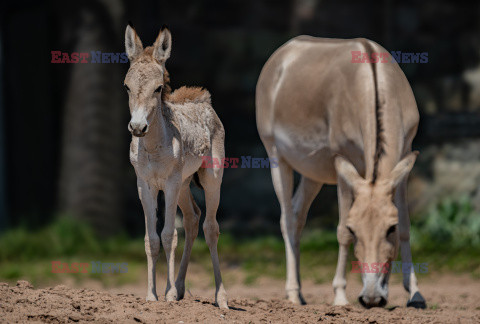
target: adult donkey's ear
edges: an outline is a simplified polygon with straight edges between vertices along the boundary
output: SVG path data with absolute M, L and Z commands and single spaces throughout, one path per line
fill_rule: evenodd
M 342 178 L 351 189 L 356 192 L 360 186 L 364 185 L 367 181 L 362 177 L 358 173 L 356 169 L 353 164 L 343 157 L 339 155 L 337 155 L 334 162 L 336 171 L 338 176 Z
M 164 25 L 160 31 L 158 36 L 154 44 L 153 57 L 161 63 L 163 64 L 170 56 L 172 44 L 172 41 L 171 34 L 168 28 Z
M 126 28 L 125 35 L 125 49 L 128 57 L 131 63 L 133 61 L 140 56 L 143 51 L 143 46 L 141 41 L 135 30 L 131 24 L 130 22 L 129 24 Z
M 413 151 L 408 154 L 400 161 L 397 164 L 392 171 L 390 178 L 391 178 L 390 183 L 391 189 L 394 190 L 400 183 L 409 173 L 413 167 L 417 157 L 419 153 L 418 151 Z

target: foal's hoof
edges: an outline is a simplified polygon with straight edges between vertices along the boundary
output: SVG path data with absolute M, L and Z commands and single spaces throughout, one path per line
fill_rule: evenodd
M 292 291 L 287 291 L 287 299 L 291 302 L 298 305 L 306 305 L 306 303 L 300 291 L 294 290 L 290 290 Z
M 413 307 L 419 309 L 425 309 L 427 305 L 426 306 L 426 302 L 422 295 L 418 292 L 416 292 L 412 298 L 407 302 L 407 307 Z

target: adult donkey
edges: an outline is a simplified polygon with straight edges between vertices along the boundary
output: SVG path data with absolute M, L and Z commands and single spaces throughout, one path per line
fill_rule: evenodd
M 156 231 L 158 190 L 163 190 L 165 194 L 165 224 L 161 234 L 161 239 L 166 254 L 168 270 L 165 297 L 167 301 L 183 299 L 185 290 L 185 278 L 193 243 L 197 235 L 199 220 L 201 213 L 192 196 L 189 185 L 194 175 L 198 175 L 199 184 L 204 188 L 206 205 L 206 217 L 203 226 L 206 241 L 211 255 L 216 285 L 215 299 L 220 308 L 227 308 L 227 296 L 222 283 L 217 250 L 219 227 L 215 217 L 219 203 L 223 169 L 218 166 L 209 169 L 201 168 L 203 155 L 219 159 L 224 158 L 224 127 L 212 108 L 209 92 L 200 88 L 189 88 L 183 87 L 171 93 L 168 73 L 165 67 L 165 61 L 170 57 L 172 43 L 170 30 L 162 28 L 153 46 L 144 49 L 140 39 L 132 27 L 127 25 L 125 37 L 126 52 L 130 61 L 130 66 L 124 82 L 128 94 L 131 117 L 128 127 L 133 136 L 130 148 L 130 160 L 135 169 L 139 196 L 144 210 L 146 226 L 145 245 L 148 268 L 148 282 L 147 301 L 157 300 L 155 281 L 155 268 L 160 248 L 160 239 Z M 186 241 L 177 279 L 174 283 L 174 259 L 177 242 L 177 234 L 174 223 L 178 204 L 182 212 Z
M 339 224 L 337 228 L 339 255 L 333 286 L 335 295 L 334 305 L 347 305 L 345 272 L 349 245 L 354 242 L 355 255 L 361 263 L 389 263 L 396 258 L 400 242 L 402 262 L 410 263 L 409 222 L 406 199 L 407 177 L 416 160 L 417 152 L 411 152 L 411 144 L 417 130 L 419 116 L 414 97 L 406 77 L 396 63 L 352 63 L 352 50 L 369 54 L 387 52 L 380 45 L 365 39 L 341 40 L 299 36 L 286 43 L 269 58 L 260 75 L 256 90 L 257 128 L 269 156 L 278 160 L 278 168 L 271 169 L 274 187 L 281 209 L 281 228 L 285 244 L 287 264 L 286 290 L 288 299 L 297 304 L 303 304 L 299 273 L 299 241 L 309 207 L 323 184 L 338 184 Z M 389 273 L 362 273 L 363 287 L 358 300 L 366 307 L 381 306 L 387 303 Z M 404 287 L 411 294 L 407 306 L 425 308 L 425 302 L 418 289 L 414 270 L 404 275 Z M 301 174 L 301 181 L 293 196 L 293 169 Z

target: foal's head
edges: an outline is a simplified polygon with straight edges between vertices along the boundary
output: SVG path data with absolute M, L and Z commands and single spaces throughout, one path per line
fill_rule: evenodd
M 128 125 L 129 131 L 135 136 L 142 137 L 149 131 L 149 127 L 154 120 L 157 109 L 161 104 L 162 100 L 171 91 L 168 84 L 169 78 L 168 73 L 165 68 L 165 62 L 170 57 L 172 41 L 170 32 L 167 27 L 162 27 L 156 40 L 153 46 L 144 49 L 140 39 L 133 27 L 130 25 L 126 27 L 125 38 L 125 44 L 126 52 L 130 62 L 130 67 L 124 81 L 124 85 L 129 95 L 129 106 L 131 115 L 131 119 Z
M 359 297 L 359 302 L 366 307 L 378 306 L 382 307 L 386 304 L 388 296 L 388 282 L 390 271 L 390 263 L 397 257 L 399 243 L 398 218 L 398 211 L 394 203 L 395 188 L 404 180 L 413 166 L 418 152 L 413 152 L 408 155 L 396 165 L 389 175 L 379 178 L 373 183 L 360 176 L 354 166 L 347 160 L 339 156 L 335 159 L 335 164 L 338 175 L 352 189 L 353 201 L 346 222 L 346 229 L 341 229 L 338 234 L 347 236 L 349 240 L 354 242 L 354 250 L 356 258 L 360 261 L 362 272 L 363 289 Z M 388 265 L 382 271 L 382 266 Z

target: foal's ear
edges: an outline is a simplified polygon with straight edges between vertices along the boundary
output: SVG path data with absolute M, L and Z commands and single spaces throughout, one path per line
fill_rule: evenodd
M 365 179 L 359 175 L 356 169 L 353 164 L 343 157 L 338 154 L 335 159 L 335 168 L 338 176 L 342 178 L 347 184 L 355 192 L 361 185 L 366 183 Z
M 397 164 L 394 168 L 391 173 L 391 180 L 390 185 L 393 191 L 400 183 L 409 173 L 413 167 L 417 157 L 419 153 L 418 151 L 413 151 L 400 161 Z
M 135 30 L 131 24 L 130 24 L 126 27 L 125 36 L 125 47 L 127 55 L 130 61 L 131 62 L 140 56 L 143 51 L 143 46 L 141 41 Z
M 171 34 L 168 28 L 164 25 L 160 31 L 158 36 L 154 44 L 153 57 L 161 63 L 163 64 L 170 56 L 172 44 L 172 41 Z

